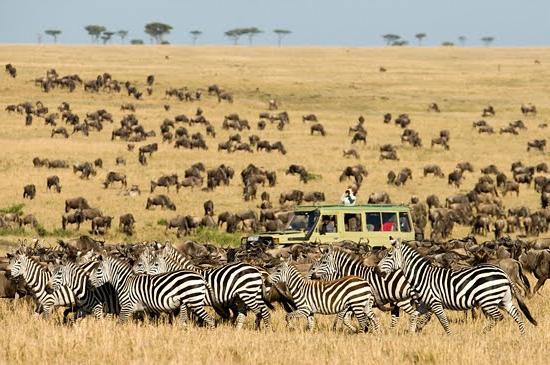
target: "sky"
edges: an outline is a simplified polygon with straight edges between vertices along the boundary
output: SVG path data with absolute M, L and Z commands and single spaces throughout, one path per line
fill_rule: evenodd
M 550 44 L 550 0 L 333 0 L 153 0 L 0 0 L 0 43 L 37 43 L 40 34 L 43 43 L 51 43 L 51 38 L 43 34 L 45 29 L 58 29 L 62 31 L 58 42 L 64 44 L 81 44 L 90 43 L 90 38 L 84 28 L 88 24 L 102 25 L 113 31 L 129 30 L 128 39 L 142 39 L 147 43 L 149 38 L 143 31 L 145 23 L 156 21 L 173 25 L 173 30 L 164 38 L 174 44 L 190 44 L 189 31 L 197 29 L 203 32 L 197 44 L 232 44 L 223 34 L 227 30 L 238 27 L 257 27 L 264 32 L 255 38 L 254 44 L 276 44 L 276 38 L 272 31 L 277 28 L 288 29 L 293 32 L 283 42 L 288 45 L 369 46 L 385 45 L 381 35 L 387 33 L 397 34 L 416 45 L 415 33 L 426 32 L 425 45 L 438 45 L 445 41 L 457 43 L 460 35 L 467 36 L 467 45 L 480 45 L 482 36 L 494 36 L 494 46 L 541 46 Z M 247 44 L 248 40 L 242 39 L 240 43 Z

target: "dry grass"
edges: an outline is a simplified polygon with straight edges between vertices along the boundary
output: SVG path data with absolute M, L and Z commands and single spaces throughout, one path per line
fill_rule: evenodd
M 178 212 L 144 210 L 147 193 L 138 198 L 120 196 L 116 187 L 104 191 L 100 183 L 110 169 L 127 173 L 130 184 L 139 184 L 146 193 L 150 180 L 164 173 L 179 173 L 196 161 L 204 161 L 209 168 L 225 162 L 238 172 L 250 162 L 278 171 L 279 185 L 266 189 L 275 200 L 281 191 L 296 188 L 325 191 L 328 200 L 335 202 L 346 185 L 336 179 L 344 166 L 358 162 L 341 158 L 342 149 L 349 147 L 348 127 L 364 114 L 369 135 L 367 146 L 357 148 L 370 173 L 358 198 L 363 202 L 372 191 L 387 190 L 395 202 L 406 202 L 413 193 L 423 198 L 434 192 L 442 197 L 456 192 L 442 179 L 420 177 L 423 164 L 438 163 L 447 174 L 460 161 L 472 161 L 477 169 L 492 162 L 507 172 L 510 163 L 518 159 L 530 164 L 548 161 L 548 153 L 526 152 L 526 141 L 549 134 L 536 126 L 550 114 L 547 103 L 550 51 L 546 49 L 460 49 L 456 48 L 396 49 L 197 47 L 0 46 L 0 64 L 11 62 L 18 68 L 18 78 L 14 80 L 0 74 L 0 105 L 41 100 L 52 110 L 65 99 L 79 115 L 102 107 L 113 113 L 117 122 L 124 114 L 118 109 L 123 102 L 134 102 L 124 95 L 89 94 L 79 90 L 72 94 L 57 90 L 45 95 L 30 81 L 54 66 L 61 75 L 77 73 L 87 80 L 108 71 L 117 79 L 136 82 L 144 88 L 146 74 L 156 75 L 155 95 L 137 103 L 137 116 L 147 129 L 157 130 L 162 120 L 181 113 L 192 114 L 199 105 L 218 130 L 217 139 L 208 138 L 209 152 L 178 150 L 164 144 L 145 169 L 138 165 L 136 153 L 126 152 L 126 142 L 110 142 L 111 125 L 87 138 L 79 135 L 67 139 L 50 139 L 50 129 L 36 119 L 32 127 L 25 127 L 21 116 L 0 111 L 0 140 L 4 153 L 0 159 L 0 208 L 22 202 L 22 187 L 29 182 L 38 185 L 37 199 L 25 202 L 25 213 L 33 213 L 49 232 L 59 228 L 64 199 L 80 195 L 87 197 L 91 204 L 116 217 L 130 211 L 138 218 L 136 240 L 176 238 L 171 232 L 167 236 L 157 222 L 177 214 L 202 215 L 202 201 L 213 199 L 217 212 L 254 207 L 258 202 L 243 203 L 239 178 L 228 187 L 209 193 L 196 190 L 170 193 L 178 208 Z M 274 313 L 275 333 L 258 333 L 248 329 L 238 333 L 224 326 L 211 332 L 200 329 L 183 330 L 169 325 L 119 325 L 112 321 L 86 320 L 73 327 L 60 327 L 55 320 L 35 320 L 29 307 L 0 302 L 0 322 L 6 333 L 0 341 L 0 363 L 182 363 L 463 363 L 546 363 L 548 355 L 548 303 L 540 295 L 527 303 L 541 326 L 534 328 L 528 324 L 526 336 L 520 339 L 514 322 L 508 317 L 488 336 L 479 335 L 484 321 L 452 325 L 456 335 L 447 338 L 435 320 L 421 336 L 403 335 L 406 320 L 401 321 L 399 333 L 388 331 L 380 335 L 353 336 L 329 333 L 330 318 L 320 320 L 320 330 L 313 334 L 285 330 L 281 311 Z M 221 129 L 222 116 L 235 111 L 255 125 L 259 111 L 264 111 L 271 96 L 282 101 L 282 109 L 290 111 L 291 124 L 281 133 L 273 125 L 258 134 L 267 140 L 283 140 L 289 153 L 218 154 L 216 146 L 231 133 Z M 451 150 L 399 148 L 400 162 L 378 162 L 378 146 L 385 143 L 399 144 L 400 128 L 382 123 L 383 112 L 411 114 L 413 128 L 419 131 L 425 145 L 443 129 L 451 130 Z M 497 129 L 521 117 L 518 107 L 525 102 L 535 103 L 540 115 L 524 119 L 529 129 L 518 136 L 479 136 L 470 126 L 489 102 L 497 109 L 497 116 L 488 120 Z M 82 181 L 69 170 L 58 171 L 32 168 L 31 159 L 36 156 L 67 159 L 72 163 L 102 157 L 106 167 L 91 181 Z M 201 103 L 185 103 L 163 99 L 166 87 L 204 87 L 215 82 L 236 95 L 233 106 L 207 97 Z M 388 187 L 385 183 L 387 171 L 411 166 L 415 179 L 404 188 Z M 306 185 L 283 173 L 290 163 L 298 163 L 322 177 Z M 507 207 L 525 204 L 535 209 L 540 195 L 523 186 L 520 197 L 508 196 L 503 200 Z M 325 138 L 309 135 L 309 126 L 301 123 L 301 114 L 316 112 L 329 135 Z M 45 177 L 58 173 L 64 189 L 60 195 L 46 192 Z M 110 242 L 127 239 L 114 228 L 106 237 Z M 480 174 L 468 175 L 462 191 L 469 190 Z M 442 110 L 440 114 L 426 112 L 427 104 L 436 101 Z M 115 157 L 122 156 L 128 160 L 127 167 L 114 167 Z M 463 236 L 469 228 L 459 226 L 454 236 Z M 167 114 L 161 106 L 167 102 L 173 107 Z M 26 237 L 36 235 L 27 228 Z M 389 70 L 380 74 L 379 65 Z M 45 238 L 52 243 L 56 235 Z M 387 328 L 388 315 L 382 317 Z M 192 126 L 191 131 L 205 131 Z

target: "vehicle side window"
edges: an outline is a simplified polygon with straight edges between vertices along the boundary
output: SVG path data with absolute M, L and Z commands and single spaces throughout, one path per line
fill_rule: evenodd
M 372 212 L 370 213 L 366 213 L 366 217 L 367 229 L 369 231 L 380 231 L 381 229 L 381 220 L 380 213 L 376 212 Z
M 362 231 L 361 215 L 359 214 L 352 213 L 351 213 L 344 214 L 345 231 L 350 232 L 358 232 Z
M 319 231 L 320 234 L 332 233 L 336 233 L 338 231 L 337 228 L 337 222 L 336 215 L 322 215 L 321 217 L 321 221 Z
M 396 231 L 398 230 L 397 221 L 397 214 L 392 212 L 393 213 L 382 213 L 382 231 Z
M 399 218 L 400 230 L 403 232 L 411 232 L 411 226 L 409 217 L 408 213 L 404 212 L 400 212 L 399 214 Z

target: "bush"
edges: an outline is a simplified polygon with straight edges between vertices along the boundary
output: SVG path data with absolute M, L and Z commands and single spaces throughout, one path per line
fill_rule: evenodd
M 234 247 L 240 246 L 241 235 L 236 233 L 232 234 L 220 231 L 218 229 L 206 228 L 200 228 L 196 230 L 195 234 L 190 237 L 191 240 L 194 240 L 200 243 L 211 243 L 220 246 L 225 247 L 229 246 Z
M 168 225 L 168 223 L 166 219 L 160 219 L 157 221 L 157 225 L 166 226 Z
M 7 214 L 11 213 L 13 214 L 22 215 L 23 213 L 24 204 L 20 203 L 21 204 L 15 204 L 6 208 L 0 208 L 0 213 Z
M 26 234 L 24 228 L 20 227 L 3 227 L 1 228 L 0 229 L 0 236 L 25 236 Z
M 37 233 L 40 237 L 44 237 L 48 235 L 49 233 L 42 225 L 38 224 L 35 228 L 35 229 Z

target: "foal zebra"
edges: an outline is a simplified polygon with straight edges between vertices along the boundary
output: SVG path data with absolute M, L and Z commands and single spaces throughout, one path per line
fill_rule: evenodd
M 244 263 L 238 263 L 228 264 L 218 268 L 203 270 L 195 266 L 185 257 L 170 245 L 167 245 L 154 256 L 148 267 L 148 274 L 155 274 L 183 269 L 192 270 L 202 275 L 211 289 L 207 294 L 205 305 L 211 306 L 223 317 L 229 317 L 228 306 L 237 310 L 236 329 L 242 328 L 248 309 L 256 314 L 256 327 L 259 328 L 261 318 L 266 329 L 271 327 L 270 313 L 264 298 L 264 284 L 261 272 L 258 268 Z M 146 265 L 141 266 L 139 259 L 137 271 L 143 270 Z
M 179 315 L 182 325 L 187 326 L 188 309 L 196 315 L 211 328 L 214 326 L 214 321 L 203 308 L 208 290 L 206 282 L 199 274 L 186 270 L 182 270 L 156 275 L 137 275 L 132 272 L 132 268 L 125 262 L 110 256 L 105 257 L 99 256 L 99 264 L 90 277 L 93 284 L 97 287 L 110 282 L 114 287 L 120 300 L 120 320 L 124 323 L 132 313 L 143 310 L 156 313 L 166 312 L 171 313 L 179 310 Z
M 309 277 L 314 279 L 329 280 L 333 280 L 349 275 L 357 276 L 365 280 L 370 286 L 375 297 L 377 306 L 381 307 L 386 304 L 391 303 L 391 328 L 395 327 L 399 314 L 400 308 L 410 315 L 410 322 L 409 329 L 412 333 L 417 330 L 417 318 L 419 313 L 414 308 L 409 284 L 401 271 L 395 271 L 383 277 L 375 267 L 367 266 L 360 260 L 355 258 L 343 250 L 330 247 L 323 254 L 310 268 L 309 273 Z
M 290 324 L 291 319 L 300 316 L 306 317 L 309 330 L 313 330 L 315 326 L 314 314 L 343 314 L 350 311 L 355 315 L 359 322 L 361 331 L 367 330 L 369 320 L 373 325 L 376 332 L 379 327 L 378 321 L 371 309 L 375 299 L 367 282 L 357 276 L 347 276 L 335 281 L 314 281 L 308 280 L 301 275 L 295 267 L 284 261 L 270 277 L 272 284 L 285 283 L 298 309 L 286 315 L 287 324 Z M 344 317 L 344 325 L 353 330 L 348 318 Z
M 89 284 L 89 275 L 94 270 L 97 263 L 93 261 L 80 265 L 70 262 L 57 266 L 52 272 L 49 284 L 55 291 L 62 287 L 67 287 L 72 291 L 77 301 L 79 312 L 93 312 L 97 318 L 102 317 L 104 313 L 116 314 L 120 314 L 120 306 L 117 293 L 115 291 L 113 286 L 109 283 L 96 288 Z
M 503 270 L 496 266 L 486 264 L 464 269 L 457 271 L 433 266 L 429 261 L 408 245 L 392 239 L 393 248 L 385 258 L 381 260 L 378 266 L 383 273 L 389 273 L 396 270 L 402 270 L 412 289 L 429 308 L 435 313 L 447 334 L 451 334 L 448 319 L 443 309 L 460 310 L 465 310 L 479 306 L 490 320 L 484 329 L 484 334 L 492 329 L 497 322 L 504 318 L 498 307 L 503 307 L 517 323 L 521 334 L 525 332 L 524 323 L 512 300 L 515 295 L 521 310 L 532 324 L 537 325 L 524 302 L 516 293 L 514 285 Z
M 25 254 L 17 253 L 14 255 L 8 254 L 9 260 L 8 270 L 12 278 L 22 277 L 32 293 L 37 303 L 35 314 L 42 314 L 47 317 L 56 306 L 68 306 L 63 315 L 65 321 L 75 304 L 76 300 L 71 290 L 64 286 L 61 287 L 51 293 L 47 292 L 47 285 L 50 279 L 50 273 L 32 258 Z

